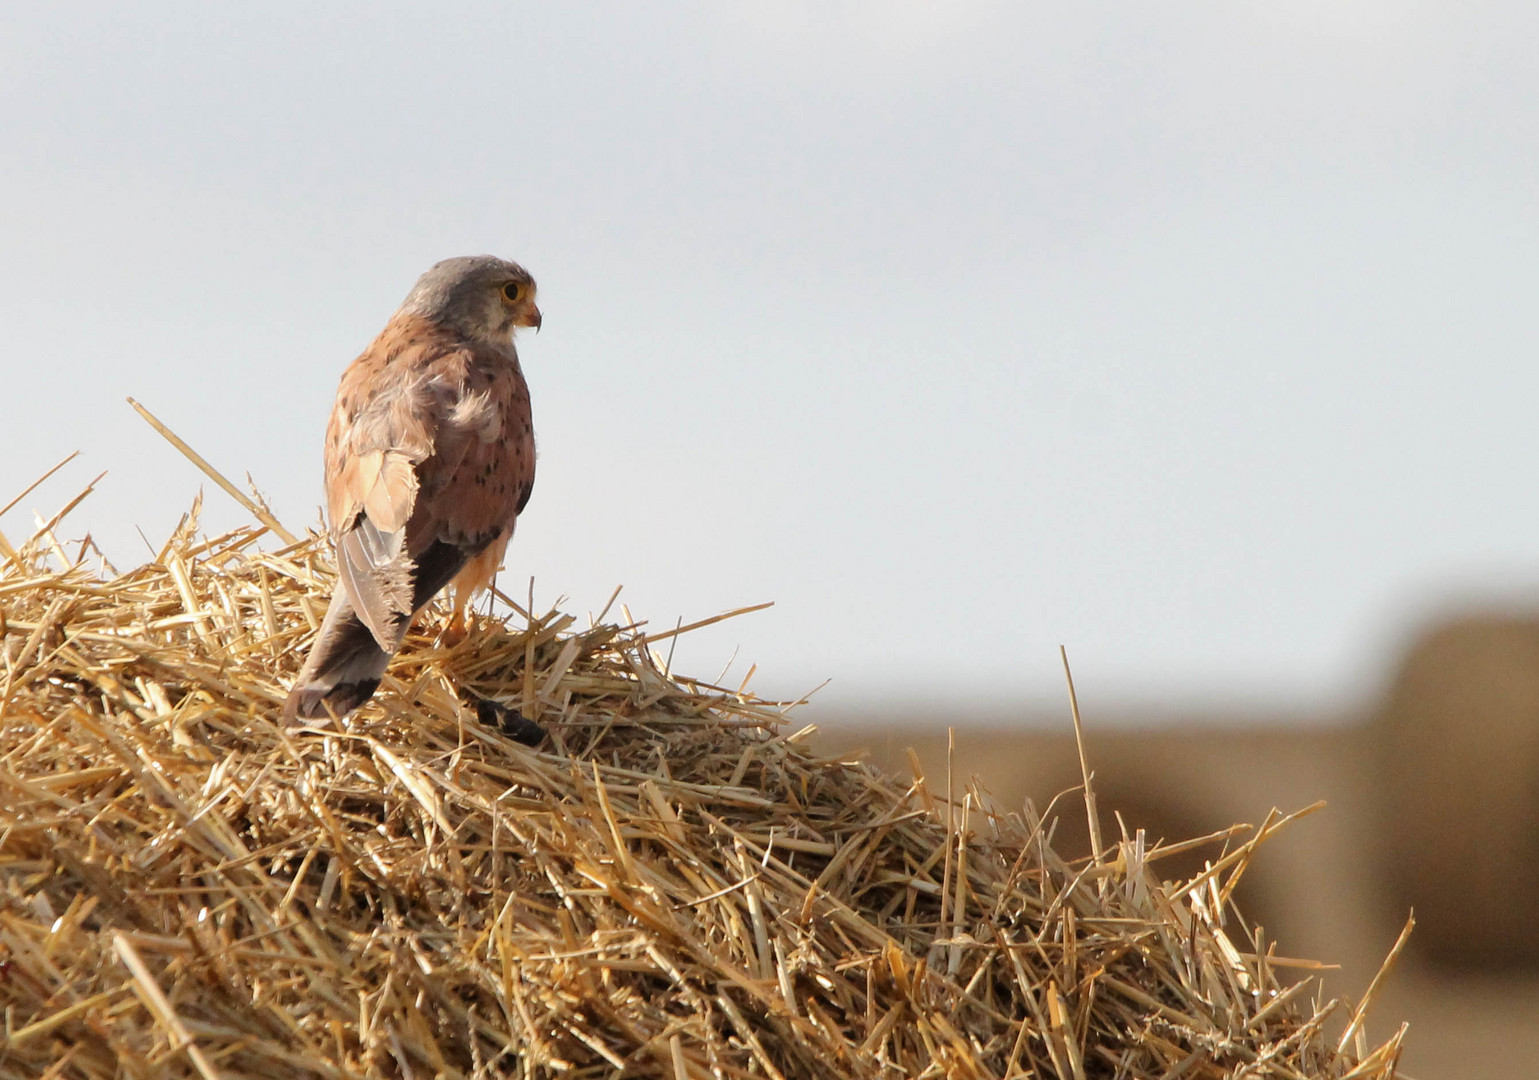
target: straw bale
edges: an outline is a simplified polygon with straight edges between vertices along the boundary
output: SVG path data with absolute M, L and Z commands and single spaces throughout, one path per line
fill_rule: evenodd
M 1390 1078 L 1403 1032 L 1369 1050 L 1359 1009 L 1310 1001 L 1310 982 L 1282 987 L 1275 955 L 1231 907 L 1229 890 L 1275 822 L 1211 850 L 1214 866 L 1189 883 L 1163 884 L 1141 835 L 1106 838 L 1096 857 L 1069 863 L 1056 855 L 1033 808 L 1002 814 L 977 787 L 894 778 L 855 760 L 818 758 L 778 704 L 668 673 L 644 627 L 586 626 L 563 614 L 480 618 L 461 641 L 443 640 L 444 612 L 425 614 L 374 700 L 343 724 L 285 730 L 274 721 L 334 579 L 318 539 L 264 548 L 265 526 L 203 539 L 193 514 L 151 563 L 119 575 L 83 544 L 71 551 L 51 527 L 0 554 L 4 680 L 0 706 L 0 1078 L 219 1077 L 693 1077 Z M 539 749 L 519 745 L 462 703 L 466 690 L 509 703 L 549 732 Z

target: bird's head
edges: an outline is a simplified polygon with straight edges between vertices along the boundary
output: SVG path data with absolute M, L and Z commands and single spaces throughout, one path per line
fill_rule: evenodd
M 535 302 L 536 285 L 531 275 L 516 263 L 487 255 L 450 258 L 437 263 L 420 277 L 403 303 L 401 310 L 453 328 L 473 339 L 494 343 L 508 343 L 515 328 L 531 326 L 538 330 L 543 319 Z

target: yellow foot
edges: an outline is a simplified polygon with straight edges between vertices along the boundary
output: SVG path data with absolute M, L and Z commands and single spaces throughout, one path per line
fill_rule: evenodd
M 469 636 L 471 627 L 468 619 L 460 612 L 455 612 L 441 633 L 440 640 L 445 646 L 450 647 L 458 645 Z

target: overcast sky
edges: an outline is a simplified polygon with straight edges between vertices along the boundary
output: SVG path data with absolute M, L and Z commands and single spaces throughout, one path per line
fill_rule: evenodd
M 422 269 L 448 255 L 491 252 L 521 261 L 539 279 L 544 332 L 519 339 L 540 441 L 539 481 L 508 558 L 505 589 L 596 611 L 613 588 L 657 628 L 769 599 L 776 607 L 686 639 L 676 663 L 701 677 L 758 663 L 761 693 L 794 694 L 825 680 L 830 705 L 915 695 L 1059 701 L 1058 643 L 1068 646 L 1083 700 L 1336 707 L 1371 699 L 1415 627 L 1451 605 L 1539 603 L 1539 7 L 1531 3 L 1316 2 L 1063 5 L 953 3 L 218 5 L 6 4 L 0 19 L 0 314 L 5 330 L 0 506 L 71 449 L 83 458 L 0 521 L 13 541 L 104 468 L 108 478 L 73 520 L 128 565 L 169 531 L 203 479 L 123 404 L 132 393 L 233 478 L 249 473 L 291 527 L 317 520 L 321 434 L 341 369 L 372 338 Z M 210 486 L 207 526 L 236 525 L 243 513 Z

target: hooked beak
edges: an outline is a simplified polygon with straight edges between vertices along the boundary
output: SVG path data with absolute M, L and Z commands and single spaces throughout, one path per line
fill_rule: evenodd
M 542 316 L 537 306 L 531 305 L 531 310 L 525 325 L 532 326 L 538 334 L 542 324 Z

